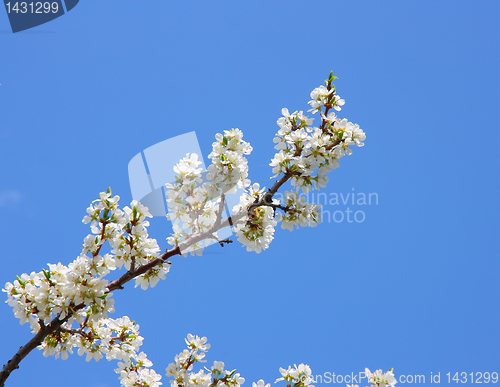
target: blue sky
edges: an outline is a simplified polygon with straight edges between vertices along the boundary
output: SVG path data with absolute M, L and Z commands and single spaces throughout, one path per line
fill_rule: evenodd
M 217 133 L 237 126 L 255 149 L 249 158 L 250 178 L 269 188 L 274 135 L 281 109 L 308 110 L 309 93 L 334 70 L 338 94 L 347 101 L 339 115 L 359 124 L 367 135 L 365 148 L 356 148 L 331 175 L 326 194 L 377 193 L 378 205 L 326 205 L 327 211 L 364 211 L 365 222 L 330 222 L 296 231 L 278 230 L 270 249 L 260 254 L 249 253 L 237 242 L 222 249 L 212 246 L 203 257 L 173 257 L 170 275 L 152 290 L 144 291 L 130 287 L 115 293 L 117 316 L 127 315 L 140 324 L 145 350 L 160 374 L 182 348 L 187 332 L 207 337 L 213 348 L 207 353 L 208 364 L 219 359 L 245 376 L 247 386 L 261 378 L 270 383 L 280 376 L 277 368 L 307 362 L 315 374 L 330 372 L 343 375 L 371 369 L 395 367 L 395 375 L 422 375 L 441 373 L 441 384 L 448 385 L 446 373 L 500 372 L 498 219 L 499 215 L 499 88 L 500 4 L 494 1 L 344 2 L 323 1 L 183 2 L 80 2 L 71 12 L 49 23 L 12 35 L 6 13 L 0 11 L 0 162 L 0 197 L 2 248 L 1 285 L 23 272 L 40 271 L 48 263 L 70 263 L 78 254 L 89 228 L 81 222 L 88 204 L 110 185 L 125 206 L 131 199 L 126 165 L 142 149 L 174 136 L 195 130 L 205 158 Z M 118 385 L 115 362 L 88 363 L 76 354 L 66 361 L 45 358 L 35 350 L 9 378 L 7 385 L 112 387 Z M 20 326 L 6 303 L 0 310 L 2 365 L 31 337 L 28 326 Z M 154 218 L 149 232 L 167 249 L 168 221 Z

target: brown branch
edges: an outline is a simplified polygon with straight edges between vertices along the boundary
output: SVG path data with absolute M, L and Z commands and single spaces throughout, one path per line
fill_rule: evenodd
M 38 332 L 28 343 L 21 347 L 13 357 L 5 364 L 0 372 L 0 387 L 4 386 L 6 380 L 14 370 L 19 368 L 19 363 L 33 350 L 37 347 L 42 344 L 46 337 L 60 330 L 67 332 L 69 331 L 65 329 L 61 329 L 63 324 L 69 320 L 75 312 L 85 307 L 84 302 L 72 308 L 72 312 L 68 313 L 64 319 L 59 319 L 59 315 L 54 318 L 49 325 L 41 325 L 41 328 Z M 119 278 L 109 283 L 107 287 L 107 293 L 117 289 L 123 289 L 123 284 L 140 275 L 145 273 L 149 270 L 158 265 L 165 262 L 171 256 L 180 254 L 180 248 L 178 246 L 166 251 L 161 255 L 147 264 L 139 267 L 133 272 L 127 272 Z
M 19 368 L 19 363 L 34 349 L 41 344 L 47 336 L 53 333 L 64 323 L 72 316 L 68 314 L 64 319 L 60 320 L 57 317 L 53 319 L 49 325 L 42 326 L 38 333 L 26 344 L 18 350 L 18 352 L 4 365 L 0 374 L 0 387 L 3 387 L 6 380 L 10 375 L 12 371 Z
M 254 203 L 248 208 L 248 212 L 249 212 L 260 206 L 272 206 L 272 201 L 273 197 L 282 185 L 286 183 L 290 179 L 292 175 L 291 173 L 287 173 L 282 176 L 280 180 L 276 181 L 274 185 L 255 203 Z
M 143 274 L 161 263 L 164 263 L 170 257 L 176 255 L 181 255 L 181 251 L 178 246 L 171 249 L 166 251 L 158 257 L 151 261 L 147 264 L 140 266 L 132 272 L 127 272 L 117 279 L 109 283 L 107 287 L 108 293 L 114 290 L 119 289 L 123 289 L 122 285 L 134 278 Z

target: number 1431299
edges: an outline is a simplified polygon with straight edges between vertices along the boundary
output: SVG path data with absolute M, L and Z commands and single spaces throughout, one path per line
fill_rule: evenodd
M 32 13 L 36 14 L 47 13 L 57 13 L 59 9 L 58 8 L 59 6 L 57 2 L 17 2 L 13 3 L 9 2 L 5 4 L 7 9 L 7 13 Z

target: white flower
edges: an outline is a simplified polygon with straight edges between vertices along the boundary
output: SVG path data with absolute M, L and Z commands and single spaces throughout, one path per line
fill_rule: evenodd
M 270 243 L 274 238 L 274 233 L 277 222 L 274 218 L 274 213 L 272 208 L 265 206 L 267 207 L 257 207 L 251 211 L 251 215 L 246 222 L 241 222 L 234 227 L 234 230 L 239 242 L 245 245 L 248 251 L 254 251 L 258 253 L 268 248 Z
M 310 95 L 311 99 L 311 101 L 307 102 L 311 105 L 312 109 L 308 110 L 314 113 L 313 114 L 321 108 L 327 101 L 329 95 L 334 92 L 334 91 L 333 87 L 329 92 L 328 90 L 325 86 L 321 85 L 313 90 Z
M 225 367 L 225 366 L 224 362 L 220 361 L 214 361 L 214 363 L 211 369 L 213 370 L 211 371 L 217 371 L 221 373 L 222 373 Z
M 189 348 L 203 351 L 207 351 L 210 347 L 210 344 L 206 343 L 208 338 L 204 337 L 200 338 L 199 336 L 195 336 L 191 334 L 188 334 L 186 339 L 185 340 Z
M 236 387 L 237 387 L 244 383 L 245 381 L 246 380 L 242 377 L 241 377 L 239 373 L 235 373 L 231 379 L 231 383 Z
M 275 175 L 270 178 L 274 178 L 278 176 L 280 172 L 286 173 L 286 170 L 289 165 L 291 158 L 292 160 L 292 155 L 281 150 L 280 152 L 276 154 L 269 165 L 273 167 L 272 171 Z M 285 142 L 281 143 L 285 145 Z
M 281 199 L 285 202 L 285 207 L 288 209 L 282 217 L 282 223 L 281 227 L 293 231 L 294 227 L 305 226 L 309 225 L 314 228 L 321 220 L 321 212 L 320 214 L 321 205 L 317 205 L 312 203 L 307 203 L 304 196 L 298 196 L 296 192 L 290 191 L 285 191 L 285 199 Z
M 266 384 L 265 383 L 263 379 L 262 379 L 257 382 L 258 383 L 253 382 L 252 385 L 254 387 L 270 387 L 270 383 Z
M 340 111 L 342 106 L 345 104 L 345 100 L 340 98 L 338 95 L 335 95 L 333 100 L 332 103 L 334 105 L 333 107 L 336 111 Z
M 275 383 L 279 382 L 279 381 L 283 380 L 287 381 L 287 384 L 301 383 L 306 386 L 315 387 L 310 384 L 313 380 L 311 376 L 311 370 L 309 366 L 301 363 L 298 367 L 295 364 L 293 369 L 290 365 L 286 370 L 283 368 L 278 369 L 283 377 L 276 379 Z
M 374 386 L 384 387 L 389 386 L 394 386 L 397 382 L 394 376 L 392 367 L 384 374 L 381 369 L 377 370 L 373 373 L 367 368 L 365 368 L 365 375 L 370 383 Z

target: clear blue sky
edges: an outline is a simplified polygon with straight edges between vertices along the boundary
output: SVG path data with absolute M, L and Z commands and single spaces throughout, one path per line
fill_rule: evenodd
M 195 130 L 205 157 L 217 132 L 238 126 L 255 149 L 249 160 L 251 179 L 269 187 L 274 135 L 281 109 L 307 110 L 310 91 L 334 71 L 338 93 L 347 102 L 339 115 L 359 124 L 367 134 L 366 145 L 341 161 L 341 168 L 332 172 L 326 194 L 377 193 L 378 205 L 326 205 L 328 211 L 363 211 L 366 218 L 363 223 L 332 222 L 296 231 L 278 230 L 270 249 L 260 254 L 249 253 L 237 242 L 222 249 L 212 246 L 203 257 L 174 257 L 170 275 L 151 291 L 129 288 L 115 293 L 117 316 L 128 315 L 140 324 L 145 350 L 160 374 L 182 348 L 187 332 L 207 337 L 212 346 L 206 359 L 224 361 L 229 369 L 237 368 L 247 380 L 246 387 L 261 378 L 270 383 L 280 376 L 277 368 L 305 362 L 318 374 L 333 372 L 344 375 L 370 369 L 394 367 L 396 375 L 426 375 L 441 373 L 441 384 L 447 385 L 446 372 L 500 372 L 499 291 L 499 91 L 500 3 L 493 1 L 404 1 L 366 2 L 302 1 L 133 2 L 81 1 L 69 14 L 23 33 L 11 34 L 6 13 L 0 9 L 0 199 L 2 247 L 1 286 L 23 272 L 40 271 L 48 262 L 69 264 L 78 254 L 89 227 L 81 222 L 88 204 L 110 185 L 125 206 L 131 199 L 127 173 L 128 161 L 144 148 L 174 136 Z M 116 362 L 89 362 L 75 354 L 66 361 L 45 358 L 35 350 L 8 379 L 8 386 L 117 386 Z M 0 307 L 1 365 L 30 337 L 29 326 L 20 326 L 7 303 Z M 168 221 L 154 218 L 149 233 L 167 249 Z

